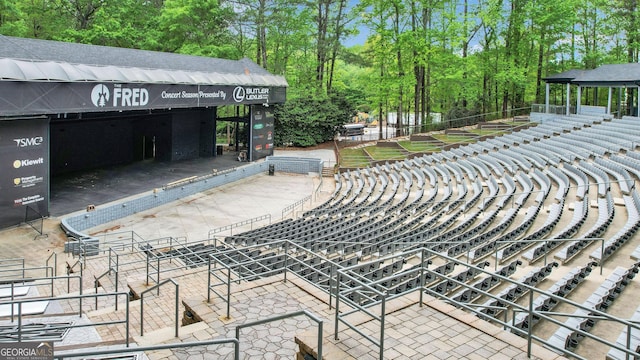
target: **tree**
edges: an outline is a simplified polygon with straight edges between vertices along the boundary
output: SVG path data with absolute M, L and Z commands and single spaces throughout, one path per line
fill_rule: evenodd
M 240 54 L 232 44 L 229 28 L 234 15 L 233 9 L 227 4 L 222 3 L 217 0 L 165 0 L 164 5 L 158 18 L 159 27 L 163 30 L 160 36 L 161 51 L 165 51 L 226 58 L 238 58 Z

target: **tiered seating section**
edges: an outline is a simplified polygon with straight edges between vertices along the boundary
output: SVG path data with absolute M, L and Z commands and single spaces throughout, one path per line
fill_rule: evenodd
M 264 246 L 274 240 L 287 239 L 304 249 L 295 260 L 286 262 L 289 270 L 328 291 L 336 268 L 349 268 L 354 277 L 390 294 L 402 294 L 423 283 L 434 293 L 445 295 L 457 304 L 476 302 L 486 318 L 495 317 L 512 302 L 521 300 L 527 289 L 517 285 L 501 286 L 500 276 L 483 276 L 471 267 L 451 276 L 456 265 L 433 257 L 432 271 L 420 275 L 419 258 L 397 258 L 401 252 L 425 248 L 488 269 L 490 264 L 496 264 L 496 275 L 510 277 L 527 265 L 526 275 L 518 277 L 520 283 L 535 287 L 543 283 L 553 270 L 571 262 L 582 262 L 545 290 L 547 294 L 566 298 L 579 286 L 595 266 L 618 255 L 619 249 L 635 237 L 640 226 L 640 196 L 635 185 L 640 179 L 640 154 L 636 149 L 640 135 L 640 118 L 607 119 L 575 115 L 568 117 L 560 116 L 526 129 L 441 152 L 335 174 L 336 190 L 327 201 L 294 220 L 287 220 L 225 238 L 223 248 L 223 261 L 238 265 L 238 272 L 245 276 L 259 276 L 283 268 L 285 259 L 281 248 Z M 605 311 L 637 271 L 637 264 L 629 268 L 617 268 L 584 305 L 595 309 Z M 589 330 L 595 324 L 582 309 L 548 340 L 562 348 L 575 349 L 582 336 L 571 329 Z M 519 312 L 513 317 L 514 331 L 521 335 L 541 320 Z M 542 294 L 535 298 L 533 306 L 537 311 L 550 311 L 559 301 Z M 354 292 L 349 298 L 356 303 L 365 304 L 377 301 L 376 297 Z M 494 298 L 488 299 L 482 293 L 496 291 Z M 631 256 L 637 260 L 640 256 L 639 246 Z M 347 281 L 341 284 L 348 288 L 356 283 Z M 469 284 L 471 288 L 460 288 L 459 283 Z M 544 260 L 545 266 L 532 267 Z M 213 251 L 209 248 L 189 252 Z M 614 220 L 621 225 L 613 229 Z

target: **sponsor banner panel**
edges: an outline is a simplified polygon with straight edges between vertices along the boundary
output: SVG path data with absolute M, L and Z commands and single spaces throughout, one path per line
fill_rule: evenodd
M 274 151 L 273 146 L 274 120 L 273 111 L 271 108 L 260 105 L 253 105 L 251 108 L 251 128 L 250 132 L 251 140 L 250 144 L 251 148 L 251 161 L 253 161 L 273 155 Z
M 0 88 L 0 116 L 59 113 L 157 109 L 215 106 L 241 104 L 259 104 L 282 103 L 286 97 L 286 89 L 274 87 L 220 85 L 173 85 L 151 84 L 85 83 L 26 83 L 14 82 Z
M 47 118 L 0 121 L 0 227 L 18 224 L 24 220 L 26 206 L 30 206 L 44 216 L 48 216 L 49 195 L 49 158 L 48 119 Z

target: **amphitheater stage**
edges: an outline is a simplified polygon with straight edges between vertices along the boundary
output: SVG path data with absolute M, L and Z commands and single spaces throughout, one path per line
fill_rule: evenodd
M 194 176 L 210 175 L 212 171 L 221 171 L 240 166 L 244 163 L 237 161 L 237 152 L 229 152 L 214 158 L 202 158 L 190 160 L 167 162 L 149 160 L 137 162 L 130 164 L 86 171 L 53 177 L 51 181 L 51 200 L 50 211 L 52 216 L 60 216 L 84 209 L 91 204 L 96 206 L 160 188 L 170 183 Z

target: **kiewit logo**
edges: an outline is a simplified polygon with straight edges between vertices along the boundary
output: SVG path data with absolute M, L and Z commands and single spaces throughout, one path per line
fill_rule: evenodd
M 110 92 L 108 88 L 103 84 L 98 84 L 92 89 L 91 96 L 92 103 L 97 107 L 102 107 L 106 106 L 106 105 L 109 100 L 110 96 Z
M 244 88 L 239 86 L 235 88 L 233 92 L 233 97 L 234 101 L 238 102 L 242 102 L 245 98 L 246 94 L 246 92 Z
M 35 165 L 40 165 L 44 163 L 44 159 L 41 157 L 37 159 L 16 160 L 13 163 L 13 167 L 17 169 L 23 167 Z

